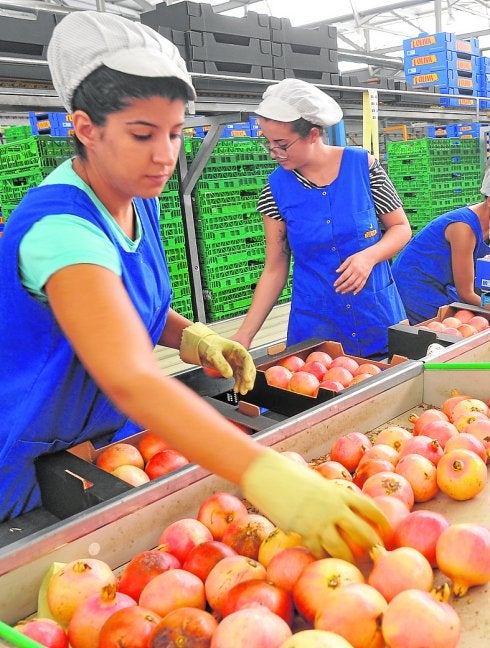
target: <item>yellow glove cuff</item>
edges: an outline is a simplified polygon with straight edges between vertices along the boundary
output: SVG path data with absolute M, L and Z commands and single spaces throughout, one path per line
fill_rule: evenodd
M 200 322 L 196 322 L 184 329 L 182 336 L 179 354 L 182 361 L 190 364 L 201 365 L 201 359 L 199 353 L 199 343 L 206 337 L 217 334 L 208 327 Z

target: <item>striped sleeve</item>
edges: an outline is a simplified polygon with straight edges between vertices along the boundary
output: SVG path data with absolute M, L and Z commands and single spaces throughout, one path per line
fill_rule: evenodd
M 261 214 L 265 215 L 277 220 L 284 220 L 281 216 L 279 210 L 275 201 L 272 194 L 269 183 L 268 182 L 262 190 L 258 200 L 257 209 Z
M 393 211 L 402 206 L 402 202 L 392 182 L 378 160 L 375 160 L 369 171 L 370 175 L 370 185 L 377 217 L 380 217 Z

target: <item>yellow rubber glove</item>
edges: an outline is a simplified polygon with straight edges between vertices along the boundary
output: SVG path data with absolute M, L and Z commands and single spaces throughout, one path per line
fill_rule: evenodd
M 228 378 L 235 377 L 234 390 L 244 395 L 253 388 L 256 374 L 256 369 L 252 358 L 246 349 L 239 343 L 220 336 L 202 323 L 198 322 L 184 329 L 180 347 L 180 358 L 185 362 L 214 368 L 224 377 Z
M 302 536 L 304 544 L 318 557 L 324 556 L 326 551 L 332 557 L 341 558 L 353 562 L 352 552 L 339 530 L 356 544 L 367 548 L 383 543 L 368 521 L 377 524 L 382 530 L 390 527 L 384 515 L 371 499 L 323 477 L 307 466 L 303 466 L 273 450 L 267 449 L 247 470 L 242 480 L 241 487 L 246 498 L 285 533 L 296 532 Z

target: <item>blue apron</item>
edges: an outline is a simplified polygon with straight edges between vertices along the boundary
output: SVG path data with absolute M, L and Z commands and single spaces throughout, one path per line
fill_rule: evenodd
M 279 210 L 286 223 L 288 240 L 294 260 L 291 310 L 288 327 L 287 344 L 294 344 L 312 337 L 341 342 L 346 353 L 363 357 L 384 357 L 388 351 L 387 327 L 405 319 L 405 313 L 392 277 L 388 260 L 375 265 L 364 287 L 358 295 L 336 293 L 333 284 L 339 275 L 336 270 L 347 257 L 376 243 L 381 237 L 370 187 L 367 151 L 360 149 L 344 148 L 338 176 L 328 187 L 305 188 L 294 174 L 279 167 L 269 177 L 270 188 Z
M 454 284 L 451 259 L 451 248 L 445 237 L 445 230 L 450 223 L 463 222 L 470 226 L 476 238 L 476 243 L 473 255 L 474 261 L 490 253 L 490 247 L 484 243 L 482 229 L 477 215 L 466 206 L 439 216 L 422 229 L 399 254 L 392 267 L 393 274 L 410 322 L 416 324 L 436 316 L 439 307 L 460 300 Z
M 21 284 L 18 271 L 18 249 L 22 238 L 32 225 L 47 214 L 74 213 L 100 228 L 118 251 L 121 262 L 123 283 L 154 344 L 159 338 L 164 327 L 172 296 L 167 265 L 159 237 L 159 227 L 156 201 L 135 199 L 134 203 L 141 219 L 143 236 L 137 250 L 131 253 L 123 249 L 98 209 L 84 192 L 72 185 L 47 185 L 30 190 L 10 218 L 0 243 L 0 442 L 0 520 L 8 519 L 41 505 L 40 493 L 35 476 L 34 459 L 39 455 L 64 449 L 83 441 L 112 433 L 127 424 L 127 417 L 116 409 L 87 373 L 60 329 L 49 306 L 31 296 Z

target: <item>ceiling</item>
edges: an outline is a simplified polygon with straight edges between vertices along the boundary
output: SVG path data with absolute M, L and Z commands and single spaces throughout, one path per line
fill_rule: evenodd
M 403 39 L 412 38 L 422 32 L 432 33 L 440 31 L 452 32 L 461 38 L 478 37 L 482 54 L 490 56 L 490 0 L 406 0 L 394 1 L 372 0 L 337 0 L 330 2 L 319 0 L 206 0 L 218 12 L 240 17 L 249 10 L 289 19 L 294 26 L 314 26 L 325 23 L 336 26 L 338 31 L 339 65 L 341 72 L 368 69 L 371 75 L 383 70 L 385 74 L 402 76 Z M 136 20 L 142 12 L 151 10 L 157 1 L 151 0 L 0 0 L 0 16 L 43 10 L 66 12 L 82 9 L 95 9 L 123 15 Z M 167 0 L 165 4 L 175 4 L 176 0 Z

